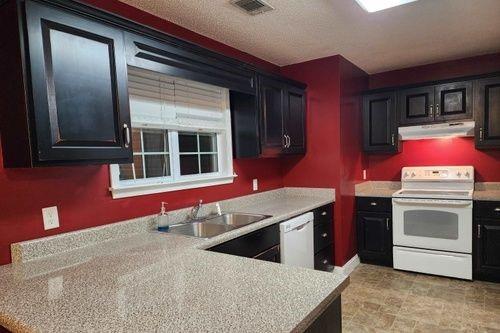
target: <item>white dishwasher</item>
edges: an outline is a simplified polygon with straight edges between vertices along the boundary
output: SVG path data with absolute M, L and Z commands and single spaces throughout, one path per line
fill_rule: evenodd
M 280 224 L 280 247 L 281 263 L 283 264 L 308 268 L 314 268 L 314 214 L 311 212 L 305 214 L 286 221 Z

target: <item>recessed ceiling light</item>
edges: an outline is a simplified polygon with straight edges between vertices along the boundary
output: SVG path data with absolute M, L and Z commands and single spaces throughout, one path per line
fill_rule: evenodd
M 365 10 L 369 12 L 374 12 L 401 5 L 413 2 L 418 0 L 356 0 L 361 7 Z

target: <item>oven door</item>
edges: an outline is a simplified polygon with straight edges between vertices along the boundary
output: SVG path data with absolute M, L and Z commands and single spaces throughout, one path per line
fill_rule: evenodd
M 412 199 L 406 198 L 393 198 L 393 245 L 427 249 L 431 249 L 464 253 L 472 253 L 472 201 L 468 200 Z

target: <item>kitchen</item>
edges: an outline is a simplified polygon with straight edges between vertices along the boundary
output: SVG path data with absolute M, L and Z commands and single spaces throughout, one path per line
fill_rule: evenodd
M 5 33 L 0 44 L 2 52 L 0 110 L 1 163 L 0 174 L 0 325 L 9 331 L 307 331 L 311 332 L 410 331 L 500 331 L 500 240 L 499 236 L 500 178 L 500 88 L 500 54 L 497 1 L 481 0 L 481 7 L 465 2 L 417 0 L 378 11 L 357 1 L 327 1 L 308 6 L 299 2 L 287 5 L 282 1 L 255 2 L 252 14 L 228 1 L 218 0 L 219 6 L 209 6 L 193 1 L 109 1 L 11 0 L 0 2 L 0 22 Z M 414 210 L 399 201 L 432 200 Z M 469 206 L 439 211 L 437 202 Z M 466 313 L 474 313 L 473 320 L 445 321 L 450 315 L 458 319 Z M 466 192 L 465 197 L 443 196 L 435 191 Z M 430 31 L 440 28 L 447 39 L 436 35 L 429 44 Z M 415 43 L 422 48 L 417 54 L 406 50 Z M 359 31 L 351 31 L 349 22 L 355 20 Z M 349 37 L 362 39 L 354 48 Z M 404 190 L 426 193 L 405 196 Z M 326 49 L 320 38 L 332 43 Z M 317 32 L 319 41 L 308 41 Z M 398 27 L 412 38 L 398 34 Z M 418 221 L 429 225 L 421 231 Z

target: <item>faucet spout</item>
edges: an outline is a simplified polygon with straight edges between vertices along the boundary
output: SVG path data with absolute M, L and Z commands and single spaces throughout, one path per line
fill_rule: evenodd
M 202 207 L 203 200 L 199 200 L 199 202 L 194 206 L 192 208 L 189 215 L 189 218 L 192 220 L 196 219 L 198 216 L 199 211 Z

